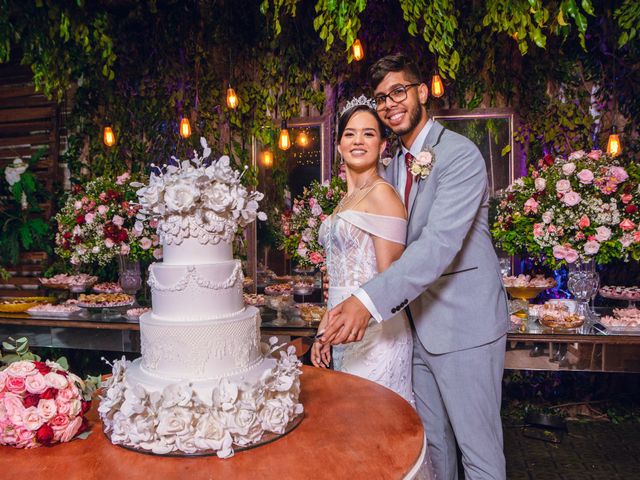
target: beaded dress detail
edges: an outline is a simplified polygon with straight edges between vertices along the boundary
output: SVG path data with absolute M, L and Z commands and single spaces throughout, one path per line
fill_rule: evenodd
M 329 289 L 328 308 L 332 308 L 349 296 L 362 285 L 378 274 L 373 240 L 374 236 L 405 245 L 407 221 L 402 218 L 378 215 L 354 210 L 346 210 L 327 217 L 320 227 L 319 240 L 326 250 L 326 261 L 329 278 Z M 412 369 L 412 336 L 410 326 L 404 312 L 401 312 L 382 322 L 371 319 L 362 341 L 333 347 L 333 357 L 335 369 L 371 380 L 391 389 L 413 404 L 411 369 Z

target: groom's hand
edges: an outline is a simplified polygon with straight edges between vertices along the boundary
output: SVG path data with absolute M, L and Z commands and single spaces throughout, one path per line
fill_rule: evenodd
M 356 342 L 362 340 L 368 324 L 371 314 L 358 298 L 354 296 L 350 296 L 345 300 L 329 312 L 329 321 L 323 335 L 320 340 L 323 344 L 329 343 L 333 345 Z

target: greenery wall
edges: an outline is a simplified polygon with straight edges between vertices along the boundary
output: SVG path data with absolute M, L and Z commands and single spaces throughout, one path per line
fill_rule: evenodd
M 73 107 L 68 119 L 71 136 L 67 156 L 74 178 L 145 168 L 150 162 L 161 162 L 177 150 L 186 153 L 203 134 L 218 152 L 231 152 L 239 162 L 247 162 L 252 134 L 268 145 L 275 144 L 279 119 L 335 112 L 342 101 L 366 89 L 366 69 L 372 61 L 387 53 L 403 50 L 415 56 L 428 79 L 436 68 L 446 79 L 446 96 L 431 101 L 434 108 L 512 106 L 522 119 L 517 138 L 533 157 L 546 148 L 561 151 L 603 145 L 613 123 L 624 130 L 623 145 L 627 152 L 638 150 L 636 125 L 640 116 L 640 9 L 634 0 L 607 1 L 597 0 L 376 0 L 228 0 L 224 1 L 184 0 L 100 0 L 0 0 L 0 61 L 19 61 L 32 67 L 37 88 Z M 190 118 L 195 135 L 183 142 L 176 133 L 180 114 Z M 117 146 L 107 150 L 101 142 L 101 127 L 109 122 L 117 134 Z M 361 39 L 367 56 L 363 62 L 352 62 L 349 47 L 356 37 Z M 228 110 L 223 99 L 229 83 L 239 92 L 240 108 Z

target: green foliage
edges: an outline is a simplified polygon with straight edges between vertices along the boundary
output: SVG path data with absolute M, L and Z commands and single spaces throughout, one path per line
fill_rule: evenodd
M 636 0 L 624 0 L 620 6 L 615 12 L 614 17 L 621 31 L 618 41 L 618 47 L 622 48 L 637 37 L 640 32 L 640 8 Z
M 2 341 L 2 347 L 0 350 L 0 363 L 7 365 L 14 362 L 27 360 L 40 361 L 40 357 L 29 350 L 29 345 L 27 337 L 22 337 L 15 339 L 9 336 L 8 341 Z M 4 349 L 4 355 L 1 353 Z

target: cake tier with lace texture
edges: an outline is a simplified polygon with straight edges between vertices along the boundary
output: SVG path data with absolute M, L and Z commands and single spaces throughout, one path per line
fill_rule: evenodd
M 152 264 L 149 268 L 148 283 L 151 289 L 153 316 L 160 318 L 169 319 L 179 323 L 186 319 L 191 320 L 214 319 L 223 318 L 228 315 L 237 313 L 244 309 L 244 304 L 242 292 L 243 277 L 240 260 L 228 260 L 210 264 L 172 265 L 163 262 Z
M 142 365 L 144 371 L 159 377 L 170 379 L 216 379 L 245 372 L 262 360 L 260 349 L 260 314 L 256 307 L 248 307 L 239 313 L 220 319 L 196 321 L 185 316 L 169 320 L 157 318 L 153 313 L 143 314 L 140 318 Z

